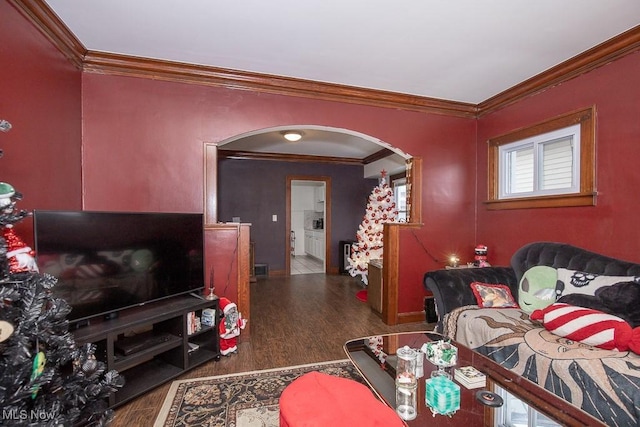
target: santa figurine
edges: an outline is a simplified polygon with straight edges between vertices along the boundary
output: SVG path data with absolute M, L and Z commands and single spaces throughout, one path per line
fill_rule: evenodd
M 15 232 L 12 225 L 6 225 L 3 231 L 3 236 L 6 242 L 7 248 L 7 252 L 6 256 L 8 261 L 10 273 L 29 272 L 27 271 L 38 272 L 38 267 L 35 260 L 35 251 L 33 251 L 31 247 L 27 246 L 24 242 Z
M 13 223 L 17 222 L 28 215 L 27 211 L 21 210 L 16 212 L 15 207 L 16 201 L 21 199 L 22 195 L 15 191 L 14 187 L 7 183 L 0 182 L 0 224 L 2 227 L 2 233 L 0 237 L 0 241 L 3 247 L 3 253 L 6 247 L 6 253 L 2 254 L 7 258 L 2 263 L 2 273 L 16 273 L 32 271 L 38 273 L 38 268 L 35 259 L 35 253 L 15 232 L 13 228 Z
M 238 310 L 237 305 L 224 297 L 219 298 L 219 306 L 222 313 L 222 317 L 219 325 L 220 351 L 223 356 L 237 351 L 237 338 L 240 334 L 240 331 L 245 328 L 246 321 Z
M 490 265 L 487 261 L 487 254 L 488 250 L 487 246 L 483 245 L 477 245 L 475 249 L 474 264 L 475 267 L 490 267 Z

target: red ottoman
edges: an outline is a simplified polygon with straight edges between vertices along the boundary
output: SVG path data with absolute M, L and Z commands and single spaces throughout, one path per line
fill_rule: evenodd
M 298 378 L 285 388 L 279 400 L 280 416 L 280 427 L 327 427 L 356 426 L 371 427 L 376 426 L 383 427 L 406 426 L 395 411 L 376 398 L 369 388 L 353 380 L 332 376 L 318 372 L 310 372 Z

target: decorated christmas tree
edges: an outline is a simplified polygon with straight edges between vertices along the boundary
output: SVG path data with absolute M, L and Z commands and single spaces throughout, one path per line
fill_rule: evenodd
M 14 225 L 30 214 L 23 210 L 16 210 L 15 205 L 22 197 L 10 184 L 0 182 L 0 225 L 2 232 L 0 236 L 0 400 L 2 408 L 0 415 L 0 425 L 23 426 L 99 426 L 108 424 L 113 415 L 105 398 L 124 384 L 123 378 L 115 371 L 106 371 L 105 364 L 97 360 L 94 354 L 95 349 L 92 344 L 78 345 L 69 331 L 67 316 L 71 309 L 65 301 L 53 295 L 52 290 L 58 280 L 54 276 L 38 273 L 33 251 L 14 231 Z
M 386 182 L 386 173 L 383 169 L 379 184 L 373 190 L 368 199 L 366 210 L 363 220 L 359 227 L 356 236 L 358 241 L 352 245 L 347 268 L 352 277 L 360 275 L 364 283 L 368 284 L 368 264 L 371 259 L 382 259 L 383 255 L 383 231 L 384 223 L 396 222 L 398 214 L 392 188 Z

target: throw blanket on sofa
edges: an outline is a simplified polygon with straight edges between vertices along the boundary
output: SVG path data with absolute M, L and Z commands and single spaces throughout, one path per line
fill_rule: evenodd
M 527 314 L 518 309 L 496 309 L 465 306 L 454 310 L 444 318 L 444 335 L 490 358 L 505 367 L 534 382 L 611 426 L 639 426 L 640 414 L 640 357 L 634 353 L 605 350 L 572 341 L 552 334 L 542 327 L 531 322 Z

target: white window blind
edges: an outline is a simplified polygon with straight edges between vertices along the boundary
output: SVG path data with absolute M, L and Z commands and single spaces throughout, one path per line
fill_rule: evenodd
M 500 198 L 518 197 L 554 194 L 566 194 L 578 192 L 579 160 L 579 146 L 580 130 L 579 126 L 575 125 L 545 134 L 504 145 L 500 147 Z
M 542 177 L 541 189 L 545 190 L 571 188 L 573 185 L 573 170 L 574 166 L 573 157 L 573 137 L 566 137 L 547 142 L 541 145 L 543 161 L 542 162 L 543 171 L 541 175 Z

